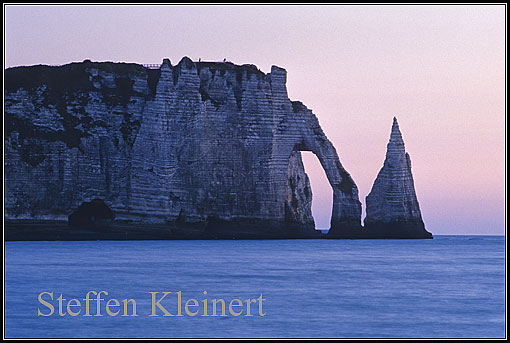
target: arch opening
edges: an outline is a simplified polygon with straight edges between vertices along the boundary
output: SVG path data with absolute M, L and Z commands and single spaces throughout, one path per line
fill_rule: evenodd
M 312 210 L 312 214 L 315 224 L 315 229 L 325 232 L 330 229 L 331 223 L 333 204 L 333 189 L 326 175 L 325 171 L 316 155 L 310 151 L 301 151 L 301 155 L 305 171 L 308 176 L 312 193 L 312 202 L 311 206 Z

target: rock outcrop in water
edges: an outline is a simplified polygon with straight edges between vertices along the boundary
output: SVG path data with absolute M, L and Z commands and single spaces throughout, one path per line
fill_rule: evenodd
M 164 224 L 171 228 L 202 231 L 210 237 L 304 237 L 315 235 L 310 205 L 312 194 L 299 151 L 311 151 L 318 157 L 333 189 L 332 229 L 345 232 L 361 228 L 361 206 L 356 185 L 339 160 L 335 149 L 323 132 L 315 115 L 300 102 L 288 100 L 286 86 L 286 70 L 273 66 L 269 74 L 265 74 L 252 65 L 235 65 L 231 63 L 195 62 L 185 57 L 174 67 L 165 59 L 159 69 L 150 69 L 138 64 L 82 62 L 57 67 L 39 66 L 9 68 L 5 72 L 5 219 L 64 219 L 82 204 L 96 198 L 104 200 L 120 220 L 144 223 Z
M 397 120 L 394 118 L 389 142 L 387 146 L 386 158 L 384 164 L 377 177 L 370 193 L 366 198 L 366 217 L 364 223 L 365 230 L 375 237 L 393 238 L 432 238 L 431 234 L 425 229 L 415 191 L 413 178 L 411 170 L 411 162 L 409 154 L 405 152 L 405 147 Z

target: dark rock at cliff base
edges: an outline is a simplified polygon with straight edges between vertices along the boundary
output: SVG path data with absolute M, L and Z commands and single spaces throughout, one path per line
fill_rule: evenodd
M 419 238 L 433 238 L 432 234 L 426 230 L 423 221 L 417 220 L 415 221 L 410 220 L 401 222 L 395 221 L 390 223 L 380 222 L 371 223 L 365 226 L 366 233 L 365 235 L 370 238 L 390 238 L 394 239 Z
M 211 239 L 282 239 L 305 238 L 310 239 L 321 238 L 322 234 L 318 231 L 308 226 L 297 223 L 288 223 L 283 226 L 278 221 L 264 220 L 243 220 L 231 221 L 218 219 L 213 217 L 209 219 L 204 232 L 204 238 Z
M 68 218 L 68 223 L 71 227 L 95 229 L 106 229 L 113 221 L 115 217 L 114 213 L 102 199 L 95 199 L 90 202 L 83 202 Z
M 387 146 L 386 158 L 384 164 L 377 177 L 370 193 L 366 198 L 366 215 L 364 229 L 366 235 L 376 238 L 432 238 L 432 234 L 426 230 L 422 219 L 419 205 L 415 191 L 414 182 L 411 170 L 411 162 L 409 154 L 405 152 L 405 147 L 397 120 L 394 118 L 389 142 Z
M 348 222 L 337 223 L 331 226 L 330 230 L 326 233 L 326 238 L 363 238 L 363 228 L 361 225 L 360 221 L 346 221 Z

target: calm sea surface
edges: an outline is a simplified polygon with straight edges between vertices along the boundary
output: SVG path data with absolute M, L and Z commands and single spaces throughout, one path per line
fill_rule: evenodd
M 5 242 L 5 336 L 9 338 L 24 337 L 453 337 L 505 337 L 505 236 L 437 236 L 432 240 L 274 240 L 252 241 L 131 241 L 35 242 Z M 181 290 L 183 306 L 190 297 L 198 300 L 200 313 L 196 316 L 163 316 L 163 312 L 156 307 L 156 316 L 151 316 L 151 292 L 158 292 L 158 301 L 164 291 L 171 292 L 161 303 L 171 314 L 177 314 L 177 292 Z M 111 299 L 135 299 L 138 316 L 108 316 L 105 311 L 105 302 Z M 228 314 L 228 304 L 233 299 L 256 299 L 263 294 L 262 309 L 266 316 L 259 316 L 259 302 L 251 304 L 253 316 L 233 316 Z M 101 304 L 101 316 L 84 316 L 84 295 L 91 290 L 108 292 Z M 202 300 L 225 299 L 227 316 L 203 316 Z M 62 292 L 64 313 L 69 299 L 76 298 L 81 301 L 81 314 L 77 316 L 59 316 L 57 298 Z M 53 316 L 38 316 L 38 309 L 46 315 L 51 311 L 37 300 L 40 292 L 54 292 L 53 302 L 47 294 L 42 297 L 56 308 Z M 96 314 L 96 300 L 90 302 L 90 314 Z M 80 308 L 71 306 L 72 311 L 77 312 Z

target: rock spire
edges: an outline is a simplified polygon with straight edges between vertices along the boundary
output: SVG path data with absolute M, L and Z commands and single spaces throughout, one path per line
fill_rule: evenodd
M 423 238 L 432 237 L 430 233 L 425 230 L 415 190 L 411 167 L 410 155 L 405 150 L 405 146 L 396 117 L 394 117 L 390 138 L 387 148 L 386 158 L 382 167 L 366 200 L 366 217 L 364 223 L 367 231 L 376 236 L 380 235 L 398 238 Z

